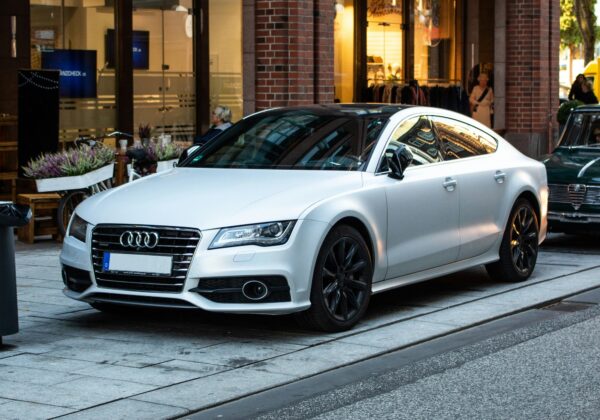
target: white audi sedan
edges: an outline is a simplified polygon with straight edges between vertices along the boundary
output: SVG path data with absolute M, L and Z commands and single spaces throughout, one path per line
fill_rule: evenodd
M 327 331 L 341 331 L 353 327 L 365 313 L 372 294 L 483 264 L 494 280 L 525 281 L 535 268 L 539 245 L 545 237 L 548 190 L 544 165 L 525 156 L 491 130 L 462 115 L 434 108 L 379 105 L 315 106 L 273 109 L 250 115 L 201 148 L 191 151 L 174 169 L 92 196 L 78 207 L 70 223 L 61 256 L 66 296 L 88 302 L 99 310 L 111 310 L 123 305 L 201 309 L 234 313 L 281 314 L 295 313 L 306 326 Z

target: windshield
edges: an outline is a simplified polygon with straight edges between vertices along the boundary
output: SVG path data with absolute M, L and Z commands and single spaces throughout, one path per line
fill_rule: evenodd
M 567 125 L 561 138 L 559 146 L 562 147 L 600 147 L 600 113 L 584 112 L 577 113 L 573 113 L 569 119 Z
M 271 111 L 257 114 L 241 121 L 221 134 L 212 142 L 192 155 L 182 166 L 188 167 L 282 169 L 333 170 L 355 171 L 364 169 L 373 145 L 387 121 L 387 117 L 362 117 L 349 113 L 326 113 L 309 110 L 288 110 Z M 360 129 L 366 129 L 365 141 L 361 141 Z

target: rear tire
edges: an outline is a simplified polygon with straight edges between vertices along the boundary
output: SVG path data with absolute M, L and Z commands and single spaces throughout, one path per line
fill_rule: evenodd
M 313 275 L 311 291 L 311 308 L 295 316 L 300 324 L 305 327 L 330 332 L 337 332 L 351 329 L 360 319 L 367 309 L 370 299 L 373 270 L 370 252 L 365 240 L 357 230 L 349 226 L 341 225 L 333 228 L 326 238 L 319 252 Z
M 524 281 L 532 274 L 537 260 L 538 250 L 539 224 L 537 215 L 531 203 L 523 198 L 519 198 L 515 204 L 509 217 L 502 241 L 499 252 L 500 260 L 485 266 L 488 273 L 493 280 L 507 282 L 519 282 Z

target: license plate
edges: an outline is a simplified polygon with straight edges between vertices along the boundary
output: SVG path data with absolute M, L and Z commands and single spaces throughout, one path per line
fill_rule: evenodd
M 104 252 L 103 259 L 103 272 L 112 271 L 138 273 L 149 274 L 171 274 L 172 262 L 172 256 L 125 254 Z

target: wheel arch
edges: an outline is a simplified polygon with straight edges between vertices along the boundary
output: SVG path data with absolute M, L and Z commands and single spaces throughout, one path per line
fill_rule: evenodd
M 530 203 L 534 209 L 535 212 L 538 219 L 538 223 L 542 222 L 541 221 L 541 207 L 539 201 L 537 197 L 533 192 L 529 190 L 526 190 L 520 193 L 520 194 L 515 201 L 515 202 L 522 198 L 525 199 L 530 202 Z M 514 208 L 514 203 L 513 206 Z M 511 210 L 512 212 L 512 207 Z
M 357 230 L 361 235 L 367 244 L 371 259 L 374 265 L 376 256 L 375 252 L 373 239 L 369 230 L 366 226 L 363 221 L 353 216 L 345 216 L 339 220 L 334 224 L 330 230 L 338 226 L 342 225 L 346 225 L 351 227 Z

